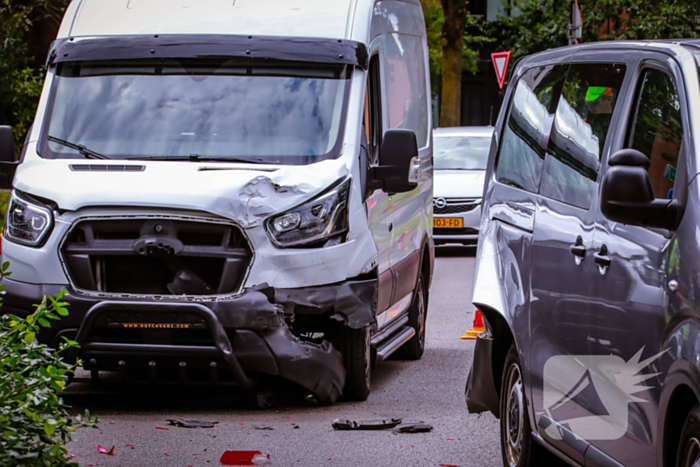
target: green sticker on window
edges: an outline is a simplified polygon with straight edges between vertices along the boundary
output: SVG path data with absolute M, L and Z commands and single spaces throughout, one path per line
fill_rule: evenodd
M 677 169 L 672 166 L 668 164 L 664 167 L 663 176 L 668 179 L 672 182 L 675 182 L 676 173 Z
M 610 88 L 606 87 L 592 86 L 593 87 L 588 87 L 585 98 L 586 102 L 596 101 L 601 95 L 611 95 L 612 91 Z

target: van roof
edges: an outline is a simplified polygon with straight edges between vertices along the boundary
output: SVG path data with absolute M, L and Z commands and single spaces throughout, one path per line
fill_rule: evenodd
M 264 36 L 305 37 L 319 37 L 335 39 L 348 39 L 352 31 L 352 23 L 358 3 L 374 5 L 374 0 L 158 0 L 74 0 L 67 11 L 58 38 L 88 36 L 154 34 L 240 34 Z

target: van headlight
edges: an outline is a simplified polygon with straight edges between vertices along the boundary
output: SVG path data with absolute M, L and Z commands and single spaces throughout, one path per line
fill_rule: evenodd
M 351 179 L 349 178 L 338 183 L 317 197 L 299 206 L 280 215 L 268 219 L 266 223 L 267 231 L 275 245 L 281 247 L 289 247 L 312 244 L 343 234 L 348 230 L 349 224 L 348 202 Z
M 6 238 L 17 243 L 32 246 L 38 246 L 42 243 L 53 226 L 53 216 L 51 210 L 47 207 L 29 199 L 13 190 L 8 207 L 5 223 L 4 233 Z

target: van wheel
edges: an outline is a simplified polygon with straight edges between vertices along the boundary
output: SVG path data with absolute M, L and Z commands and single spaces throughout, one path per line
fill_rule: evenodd
M 427 304 L 424 277 L 421 272 L 414 292 L 413 301 L 408 311 L 409 317 L 408 323 L 415 331 L 414 336 L 396 352 L 399 359 L 417 360 L 421 358 L 424 352 L 425 344 L 426 323 L 427 313 Z
M 347 400 L 356 401 L 361 401 L 366 400 L 370 392 L 370 378 L 372 366 L 372 354 L 369 329 L 353 329 L 345 327 L 343 335 L 342 350 L 346 371 L 346 380 L 343 392 L 343 398 Z
M 691 467 L 700 463 L 700 405 L 695 405 L 691 410 L 687 417 L 682 430 L 678 448 L 676 466 L 679 467 Z
M 553 466 L 566 464 L 534 441 L 532 436 L 524 389 L 522 374 L 522 369 L 515 344 L 513 342 L 506 356 L 502 379 L 500 403 L 500 437 L 503 463 L 505 467 L 524 467 L 544 465 Z

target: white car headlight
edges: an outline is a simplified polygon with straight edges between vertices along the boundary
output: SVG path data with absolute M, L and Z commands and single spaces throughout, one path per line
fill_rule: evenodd
M 53 216 L 50 208 L 24 197 L 15 191 L 13 191 L 8 207 L 4 232 L 6 238 L 17 243 L 33 246 L 38 246 L 42 243 L 53 226 Z
M 266 223 L 267 231 L 275 245 L 282 247 L 289 247 L 312 244 L 343 234 L 348 230 L 349 224 L 348 202 L 351 180 L 348 178 L 315 198 L 283 214 L 270 218 Z

